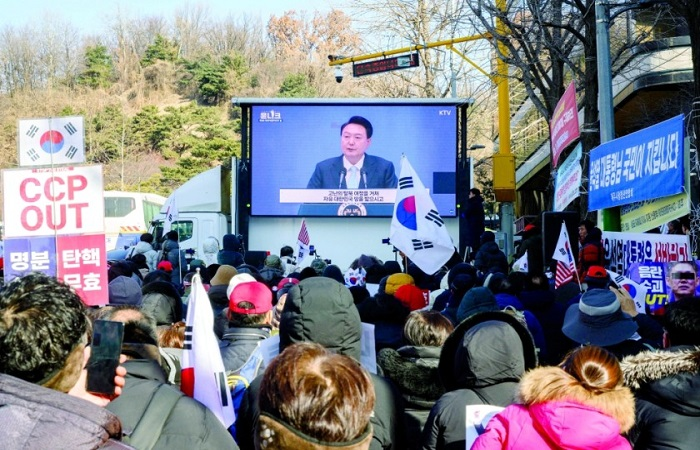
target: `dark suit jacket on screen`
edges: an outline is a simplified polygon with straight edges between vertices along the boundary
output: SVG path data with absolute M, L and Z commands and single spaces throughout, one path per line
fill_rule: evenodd
M 397 177 L 392 163 L 380 157 L 365 154 L 363 166 L 363 170 L 366 175 L 366 186 L 364 177 L 361 179 L 359 187 L 362 189 L 385 189 L 397 187 Z M 347 189 L 344 175 L 341 182 L 340 174 L 343 172 L 343 155 L 327 159 L 317 164 L 315 170 L 308 183 L 307 189 Z

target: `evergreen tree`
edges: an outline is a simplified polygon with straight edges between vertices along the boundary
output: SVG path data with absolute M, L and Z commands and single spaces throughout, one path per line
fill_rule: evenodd
M 98 45 L 93 47 L 87 47 L 85 54 L 85 70 L 78 76 L 78 84 L 84 85 L 94 89 L 102 87 L 108 87 L 112 84 L 113 68 L 112 60 L 106 47 L 102 45 Z

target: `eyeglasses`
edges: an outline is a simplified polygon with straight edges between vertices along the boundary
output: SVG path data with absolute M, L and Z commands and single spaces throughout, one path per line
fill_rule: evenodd
M 696 278 L 696 274 L 692 272 L 673 272 L 675 273 L 671 273 L 671 278 L 675 280 L 693 280 Z

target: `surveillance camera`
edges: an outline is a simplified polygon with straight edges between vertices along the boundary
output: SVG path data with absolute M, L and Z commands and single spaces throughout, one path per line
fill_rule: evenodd
M 341 67 L 339 65 L 335 70 L 335 79 L 337 83 L 341 83 L 343 80 L 343 72 Z

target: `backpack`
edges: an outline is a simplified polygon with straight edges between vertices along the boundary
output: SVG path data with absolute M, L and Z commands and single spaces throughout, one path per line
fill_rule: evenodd
M 235 413 L 235 417 L 238 417 L 238 413 L 244 396 L 246 391 L 249 386 L 251 381 L 257 377 L 264 361 L 259 346 L 252 353 L 248 359 L 241 368 L 227 373 L 227 384 L 231 393 L 231 397 Z M 229 431 L 234 438 L 236 435 L 235 422 L 229 427 Z

